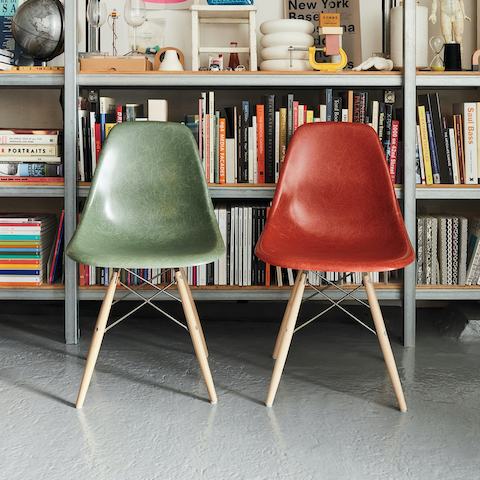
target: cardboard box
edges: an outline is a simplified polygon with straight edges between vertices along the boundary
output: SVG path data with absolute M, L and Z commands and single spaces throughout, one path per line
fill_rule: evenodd
M 153 68 L 152 62 L 145 57 L 140 55 L 139 55 L 117 57 L 111 56 L 102 56 L 80 57 L 80 72 L 110 72 L 127 73 L 151 71 Z

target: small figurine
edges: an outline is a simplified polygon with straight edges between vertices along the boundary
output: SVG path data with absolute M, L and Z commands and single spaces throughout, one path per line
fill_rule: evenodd
M 440 12 L 442 33 L 446 43 L 457 43 L 462 45 L 463 40 L 465 20 L 471 22 L 471 18 L 466 15 L 465 11 L 464 0 L 432 0 L 432 7 L 431 14 L 429 18 L 432 24 L 436 24 L 437 18 L 438 2 L 440 2 Z
M 373 56 L 352 69 L 354 71 L 363 71 L 373 69 L 379 71 L 389 71 L 393 70 L 393 61 L 379 56 Z

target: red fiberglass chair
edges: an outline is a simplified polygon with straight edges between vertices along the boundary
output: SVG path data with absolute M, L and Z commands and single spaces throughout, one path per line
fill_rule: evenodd
M 295 284 L 280 328 L 273 355 L 276 361 L 266 402 L 267 407 L 272 405 L 276 394 L 294 331 L 307 280 L 306 271 L 333 272 L 361 272 L 368 299 L 369 305 L 353 296 L 351 290 L 338 302 L 330 301 L 336 306 L 347 297 L 354 298 L 370 308 L 378 338 L 401 411 L 406 411 L 406 404 L 391 347 L 374 288 L 369 273 L 400 269 L 414 261 L 414 253 L 405 228 L 401 213 L 389 175 L 382 147 L 374 130 L 367 125 L 347 123 L 314 123 L 300 127 L 291 140 L 267 223 L 256 247 L 256 255 L 268 264 L 298 270 Z M 319 293 L 325 296 L 323 290 L 313 287 Z

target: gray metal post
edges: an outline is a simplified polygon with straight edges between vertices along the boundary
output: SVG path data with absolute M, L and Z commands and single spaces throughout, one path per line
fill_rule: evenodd
M 416 246 L 416 180 L 415 175 L 416 167 L 415 163 L 416 149 L 416 18 L 416 0 L 404 0 L 404 7 L 404 140 L 404 212 L 406 227 L 413 245 Z M 415 346 L 416 325 L 416 268 L 415 263 L 406 268 L 404 272 L 404 293 L 403 297 L 404 319 L 404 346 L 409 347 Z
M 77 205 L 76 185 L 77 181 L 77 162 L 76 158 L 77 150 L 77 55 L 77 28 L 76 17 L 77 2 L 67 1 L 65 5 L 65 75 L 64 98 L 64 165 L 65 187 L 64 207 L 65 211 L 65 245 L 67 245 L 74 233 L 76 227 Z M 65 256 L 65 340 L 67 344 L 77 344 L 79 339 L 78 316 L 77 264 Z

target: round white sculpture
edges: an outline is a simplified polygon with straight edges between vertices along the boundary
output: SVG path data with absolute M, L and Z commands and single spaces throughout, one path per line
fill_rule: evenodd
M 262 47 L 287 46 L 305 47 L 309 47 L 314 45 L 314 40 L 313 36 L 305 33 L 297 32 L 286 32 L 284 33 L 274 33 L 265 35 L 261 40 Z
M 285 45 L 280 46 L 276 46 L 264 48 L 261 51 L 262 60 L 290 59 L 290 54 L 292 59 L 301 60 L 308 60 L 309 56 L 308 51 L 295 51 L 289 52 L 289 46 Z
M 314 25 L 310 22 L 305 20 L 293 19 L 282 19 L 278 20 L 272 20 L 261 23 L 260 29 L 261 33 L 265 35 L 270 34 L 277 33 L 296 32 L 301 33 L 312 34 L 314 30 Z
M 300 60 L 292 60 L 290 63 L 290 59 L 278 59 L 274 60 L 267 60 L 263 61 L 260 65 L 260 69 L 266 71 L 308 71 L 313 69 L 308 61 Z

